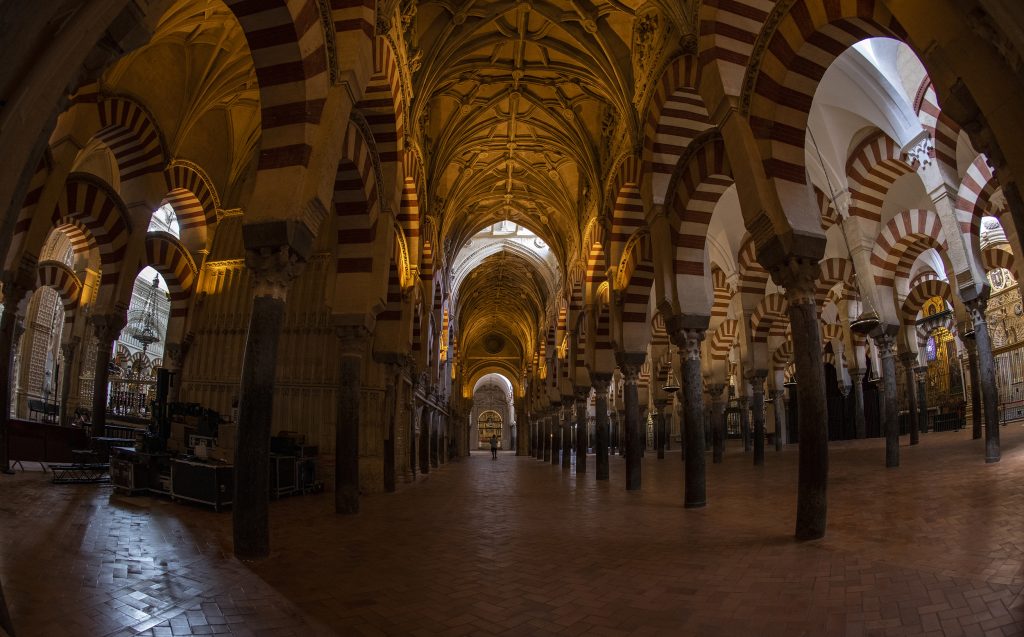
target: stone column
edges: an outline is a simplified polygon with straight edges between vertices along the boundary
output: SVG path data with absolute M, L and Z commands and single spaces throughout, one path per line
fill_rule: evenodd
M 18 315 L 18 308 L 21 302 L 28 293 L 34 280 L 34 263 L 31 273 L 26 273 L 21 277 L 26 279 L 25 284 L 5 278 L 3 287 L 4 309 L 0 322 L 0 373 L 0 443 L 0 473 L 9 474 L 15 473 L 9 468 L 9 445 L 7 427 L 11 412 L 12 378 L 11 372 L 13 365 L 14 353 L 16 349 L 14 333 Z
M 641 456 L 643 445 L 638 394 L 638 377 L 640 369 L 646 357 L 646 353 L 617 353 L 616 358 L 624 378 L 624 392 L 625 422 L 620 438 L 625 440 L 626 462 L 626 490 L 637 490 L 641 488 L 642 473 Z
M 746 375 L 752 390 L 750 405 L 753 421 L 753 449 L 754 453 L 753 464 L 757 466 L 763 465 L 765 460 L 765 426 L 764 403 L 764 385 L 767 375 L 767 370 L 752 370 Z
M 573 396 L 563 396 L 562 409 L 562 421 L 561 432 L 562 446 L 561 444 L 562 453 L 561 464 L 563 468 L 571 468 L 572 464 L 572 423 L 574 412 L 574 400 Z
M 419 443 L 418 441 L 420 472 L 425 475 L 430 473 L 430 434 L 432 418 L 432 409 L 425 401 L 422 411 L 420 422 Z
M 1000 437 L 998 415 L 998 389 L 995 371 L 995 361 L 987 328 L 985 313 L 988 297 L 987 287 L 980 296 L 964 302 L 974 327 L 974 338 L 976 346 L 977 369 L 985 418 L 985 463 L 994 463 L 1000 461 Z
M 442 416 L 439 409 L 432 410 L 428 441 L 429 459 L 431 468 L 439 468 L 440 464 L 439 457 L 439 445 L 441 421 Z
M 269 555 L 269 459 L 274 389 L 279 336 L 284 321 L 286 296 L 292 282 L 300 272 L 312 246 L 312 236 L 301 224 L 291 225 L 284 222 L 272 222 L 243 228 L 247 246 L 246 264 L 253 286 L 253 302 L 243 356 L 239 395 L 234 474 L 234 491 L 232 508 L 234 552 L 239 559 L 259 559 Z
M 784 398 L 785 390 L 772 390 L 771 395 L 775 421 L 775 451 L 782 452 L 786 440 L 786 419 Z
M 919 366 L 914 368 L 918 398 L 919 420 L 920 431 L 927 434 L 929 430 L 928 424 L 927 389 L 926 383 L 927 379 L 927 366 Z
M 857 439 L 862 439 L 866 437 L 866 427 L 864 405 L 864 401 L 863 380 L 866 374 L 866 369 L 851 369 L 849 371 L 853 385 L 854 395 L 854 412 L 855 435 Z
M 116 311 L 108 314 L 96 314 L 91 317 L 91 321 L 97 341 L 96 358 L 94 372 L 94 379 L 91 422 L 92 436 L 97 437 L 104 436 L 105 431 L 108 390 L 109 367 L 114 343 L 127 323 L 125 312 Z
M 968 356 L 968 362 L 971 384 L 972 426 L 972 439 L 980 439 L 982 435 L 982 425 L 983 415 L 979 376 L 977 362 L 977 347 L 972 334 L 964 335 L 964 341 Z
M 372 335 L 365 325 L 340 324 L 335 329 L 339 342 L 339 373 L 336 414 L 335 437 L 335 512 L 341 514 L 353 514 L 359 512 L 359 443 L 361 388 L 363 358 Z
M 410 358 L 408 364 L 410 369 L 409 404 L 408 438 L 409 452 L 409 464 L 411 480 L 415 481 L 417 469 L 417 450 L 416 417 L 417 413 L 416 402 L 417 376 L 412 359 Z
M 751 449 L 751 440 L 749 422 L 749 401 L 747 396 L 740 394 L 737 398 L 737 405 L 739 412 L 741 438 L 744 452 L 749 452 Z
M 827 516 L 828 442 L 826 398 L 821 337 L 815 299 L 816 283 L 821 273 L 817 258 L 788 257 L 770 269 L 774 282 L 785 289 L 793 340 L 796 378 L 800 388 L 798 396 L 799 443 L 798 497 L 795 536 L 797 540 L 819 539 L 825 535 Z
M 669 402 L 665 399 L 655 399 L 655 407 L 657 411 L 657 420 L 655 432 L 657 457 L 659 459 L 665 459 L 666 423 L 666 412 Z
M 385 408 L 387 412 L 385 416 L 383 471 L 383 484 L 386 492 L 394 492 L 396 488 L 396 450 L 395 446 L 396 434 L 396 422 L 398 411 L 396 381 L 400 375 L 401 366 L 396 362 L 386 363 L 385 384 Z
M 919 435 L 920 427 L 917 406 L 917 400 L 916 383 L 914 371 L 917 360 L 917 356 L 910 352 L 905 352 L 899 356 L 906 378 L 906 392 L 908 399 L 908 419 L 909 437 L 910 445 L 915 445 L 919 444 Z
M 703 400 L 703 379 L 700 366 L 701 360 L 701 343 L 705 336 L 706 328 L 677 328 L 672 331 L 673 342 L 678 348 L 681 365 L 681 387 L 680 391 L 683 401 L 683 410 L 682 454 L 684 458 L 684 508 L 699 508 L 706 505 L 706 475 L 703 418 L 704 409 Z M 709 389 L 713 398 L 721 396 L 724 385 L 712 385 Z M 721 462 L 721 457 L 719 452 L 717 462 Z
M 180 394 L 181 376 L 187 354 L 190 347 L 190 338 L 188 338 L 182 343 L 167 343 L 164 350 L 163 367 L 172 373 L 172 380 L 168 392 L 168 402 L 178 402 Z
M 711 423 L 712 435 L 713 463 L 717 464 L 723 462 L 726 436 L 726 408 L 725 391 L 726 385 L 722 383 L 708 384 L 708 392 L 712 402 L 710 418 Z
M 873 337 L 879 351 L 884 400 L 883 413 L 883 429 L 886 441 L 886 467 L 898 467 L 900 460 L 898 415 L 895 356 L 895 341 L 892 335 L 883 332 Z
M 545 462 L 551 462 L 551 457 L 552 445 L 551 447 L 552 436 L 551 417 L 550 410 L 548 410 L 545 415 L 543 420 L 542 435 L 542 446 L 543 452 L 541 460 Z
M 596 464 L 596 480 L 609 480 L 609 422 L 607 406 L 607 395 L 611 378 L 611 374 L 602 374 L 592 373 L 592 385 L 595 391 L 595 442 Z
M 64 366 L 60 390 L 60 412 L 58 423 L 64 425 L 68 424 L 71 420 L 68 410 L 68 403 L 72 386 L 74 363 L 75 357 L 81 343 L 81 339 L 77 336 L 73 336 L 66 342 L 61 344 L 61 349 Z
M 587 400 L 589 396 L 589 388 L 585 387 L 575 387 L 575 416 L 577 429 L 576 434 L 576 475 L 587 473 L 586 472 L 588 442 L 587 419 Z

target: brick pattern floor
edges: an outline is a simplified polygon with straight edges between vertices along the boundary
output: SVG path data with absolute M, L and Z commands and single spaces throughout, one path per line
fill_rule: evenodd
M 919 447 L 902 447 L 903 467 L 886 471 L 882 440 L 835 443 L 831 448 L 829 533 L 823 541 L 799 545 L 791 540 L 795 512 L 796 447 L 768 454 L 766 467 L 756 468 L 738 446 L 730 446 L 724 465 L 708 465 L 710 507 L 699 511 L 681 507 L 681 464 L 678 450 L 661 460 L 646 454 L 641 492 L 624 491 L 624 460 L 613 458 L 611 482 L 596 483 L 592 458 L 585 476 L 529 458 L 504 454 L 494 462 L 486 451 L 443 468 L 398 492 L 364 497 L 359 516 L 335 517 L 329 494 L 273 502 L 273 556 L 262 563 L 242 564 L 230 556 L 230 515 L 147 497 L 117 497 L 107 485 L 54 486 L 34 470 L 0 478 L 0 569 L 19 637 L 56 636 L 233 634 L 238 635 L 780 635 L 1024 635 L 1024 426 L 1003 427 L 1003 461 L 985 466 L 982 441 L 971 441 L 968 432 L 923 435 Z

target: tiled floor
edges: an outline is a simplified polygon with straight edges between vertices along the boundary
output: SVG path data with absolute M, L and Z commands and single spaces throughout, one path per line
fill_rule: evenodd
M 256 635 L 563 634 L 624 635 L 1024 635 L 1024 426 L 1004 427 L 1003 462 L 985 466 L 981 441 L 971 441 L 967 432 L 924 435 L 920 447 L 903 447 L 903 468 L 885 470 L 881 440 L 836 444 L 832 447 L 829 532 L 825 541 L 798 545 L 791 540 L 795 504 L 796 448 L 769 454 L 767 467 L 754 468 L 738 448 L 730 448 L 723 466 L 708 465 L 711 505 L 702 511 L 681 508 L 681 462 L 677 451 L 661 461 L 646 455 L 642 492 L 624 492 L 622 458 L 612 460 L 612 482 L 603 484 L 536 460 L 505 455 L 493 462 L 485 452 L 444 468 L 394 494 L 366 497 L 358 517 L 334 517 L 329 494 L 272 503 L 274 554 L 267 562 L 247 566 L 230 557 L 230 515 L 153 499 L 118 497 L 107 486 L 54 486 L 38 471 L 0 478 L 0 569 L 19 636 L 235 634 Z

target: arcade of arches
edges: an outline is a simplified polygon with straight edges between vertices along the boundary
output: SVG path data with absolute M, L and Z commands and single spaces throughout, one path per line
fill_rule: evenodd
M 0 2 L 0 92 L 2 312 L 0 414 L 22 421 L 52 404 L 62 425 L 88 410 L 94 435 L 122 417 L 146 417 L 158 368 L 173 372 L 171 399 L 201 405 L 237 422 L 232 547 L 238 558 L 263 559 L 271 550 L 267 468 L 272 434 L 294 430 L 320 449 L 318 472 L 337 513 L 357 513 L 365 495 L 399 490 L 498 438 L 501 449 L 574 468 L 577 479 L 607 480 L 622 455 L 625 490 L 642 490 L 643 465 L 682 451 L 677 502 L 688 510 L 715 505 L 705 476 L 739 444 L 754 465 L 773 462 L 766 448 L 799 456 L 794 532 L 799 541 L 826 536 L 829 441 L 885 438 L 878 469 L 900 467 L 900 453 L 927 434 L 968 428 L 985 442 L 977 464 L 1000 462 L 1000 422 L 1024 415 L 1024 322 L 1017 264 L 1024 207 L 1017 178 L 1024 174 L 1024 12 L 1015 0 L 527 0 L 521 1 L 97 0 L 43 3 Z

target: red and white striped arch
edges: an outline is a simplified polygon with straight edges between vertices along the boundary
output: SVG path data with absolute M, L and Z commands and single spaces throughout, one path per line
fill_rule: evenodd
M 757 260 L 756 255 L 756 249 L 752 237 L 748 236 L 742 243 L 737 257 L 739 273 L 739 293 L 748 299 L 753 298 L 760 298 L 765 292 L 769 278 L 769 274 Z M 744 307 L 748 307 L 745 301 Z
M 908 279 L 911 267 L 918 256 L 927 249 L 934 248 L 944 256 L 946 243 L 938 216 L 933 211 L 917 209 L 905 211 L 896 216 L 887 223 L 878 236 L 872 251 L 871 259 L 875 283 L 882 286 L 893 287 L 897 279 Z
M 51 215 L 51 225 L 68 233 L 76 252 L 93 245 L 99 249 L 101 272 L 101 286 L 116 285 L 122 267 L 130 231 L 127 211 L 119 196 L 103 182 L 94 176 L 81 173 L 73 173 L 66 181 L 64 190 Z
M 783 370 L 793 359 L 794 352 L 792 340 L 786 340 L 779 347 L 775 349 L 772 355 L 772 370 Z
M 922 126 L 932 139 L 928 152 L 929 158 L 936 162 L 945 180 L 949 183 L 959 182 L 956 154 L 957 142 L 961 127 L 949 117 L 943 113 L 939 105 L 931 78 L 925 77 L 915 96 L 915 110 Z M 920 166 L 914 164 L 915 170 Z
M 381 163 L 401 162 L 401 143 L 403 138 L 405 118 L 399 69 L 389 41 L 381 36 L 374 39 L 374 54 L 373 71 L 362 98 L 356 106 L 364 115 L 372 131 Z
M 842 283 L 842 292 L 840 299 L 851 300 L 856 291 L 855 274 L 851 261 L 844 258 L 828 258 L 820 261 L 821 273 L 816 285 L 816 298 L 818 307 L 820 311 L 830 291 L 838 284 Z
M 338 274 L 363 273 L 373 273 L 374 255 L 374 242 L 376 237 L 379 208 L 379 187 L 372 161 L 372 147 L 355 124 L 350 121 L 343 140 L 342 159 L 339 163 L 334 192 L 334 206 L 337 224 L 337 249 L 336 270 Z
M 773 180 L 805 185 L 807 178 L 805 163 L 805 134 L 808 116 L 818 84 L 827 69 L 837 57 L 855 43 L 871 37 L 885 36 L 905 40 L 906 33 L 889 11 L 883 0 L 860 0 L 856 2 L 821 2 L 817 0 L 796 0 L 782 18 L 767 44 L 756 78 L 749 114 L 750 124 L 759 145 L 766 175 Z M 791 189 L 779 187 L 780 195 Z
M 62 262 L 51 260 L 39 262 L 37 268 L 37 287 L 47 286 L 52 288 L 59 294 L 65 313 L 65 324 L 71 324 L 74 319 L 74 313 L 81 301 L 83 286 L 81 281 L 72 269 Z
M 985 269 L 986 273 L 994 269 L 1003 268 L 1008 270 L 1013 274 L 1014 278 L 1019 280 L 1015 268 L 1015 262 L 1013 253 L 1005 242 L 997 245 L 990 246 L 982 250 L 982 263 Z
M 911 326 L 916 324 L 918 314 L 926 302 L 935 297 L 941 297 L 948 303 L 952 304 L 952 293 L 948 282 L 936 278 L 923 280 L 913 287 L 903 303 L 901 309 L 901 318 L 903 326 Z
M 726 83 L 737 86 L 741 85 L 761 28 L 771 13 L 774 4 L 773 0 L 705 0 L 700 7 L 700 34 L 698 44 L 701 68 L 713 63 L 719 65 L 719 71 Z
M 198 273 L 197 267 L 188 252 L 178 239 L 166 232 L 151 232 L 146 235 L 145 248 L 145 265 L 149 265 L 162 275 L 167 285 L 170 299 L 170 320 L 182 319 L 187 315 L 190 301 L 196 285 Z
M 621 317 L 624 329 L 624 335 L 631 352 L 637 347 L 645 347 L 648 339 L 648 307 L 655 273 L 651 243 L 647 234 L 642 232 L 637 234 L 628 244 L 617 274 L 621 285 L 622 312 Z
M 756 343 L 767 343 L 769 336 L 785 336 L 788 323 L 788 306 L 783 295 L 778 293 L 773 293 L 763 297 L 751 316 L 751 342 Z
M 882 208 L 885 198 L 895 181 L 904 175 L 914 172 L 913 168 L 901 158 L 901 150 L 894 140 L 880 131 L 861 142 L 851 154 L 846 165 L 847 175 L 851 194 L 849 211 L 851 216 L 859 217 L 875 223 L 882 222 Z
M 185 232 L 194 228 L 211 227 L 217 223 L 217 210 L 221 205 L 215 188 L 208 176 L 199 167 L 189 163 L 175 161 L 163 171 L 168 191 L 160 205 L 170 204 L 174 210 L 181 231 Z
M 103 142 L 110 150 L 116 159 L 122 184 L 140 176 L 161 171 L 167 163 L 161 134 L 149 112 L 140 104 L 128 98 L 116 96 L 103 98 L 98 102 L 100 128 L 94 136 Z
M 727 317 L 734 292 L 726 277 L 725 273 L 716 265 L 712 265 L 711 269 L 712 275 L 713 302 L 711 310 L 711 317 L 713 321 L 716 319 L 723 319 Z
M 713 360 L 723 361 L 728 359 L 729 353 L 735 343 L 738 332 L 738 321 L 734 319 L 725 319 L 719 325 L 712 335 L 709 344 L 709 354 Z
M 616 264 L 622 259 L 627 243 L 633 235 L 643 227 L 645 222 L 643 205 L 638 182 L 628 182 L 618 190 L 612 210 L 612 223 L 610 237 L 611 242 L 610 249 L 611 262 Z
M 956 203 L 956 213 L 958 225 L 962 233 L 972 240 L 970 244 L 975 245 L 980 236 L 981 222 L 984 216 L 999 216 L 999 211 L 992 208 L 991 197 L 999 186 L 993 170 L 984 156 L 979 154 L 968 168 L 959 188 Z

